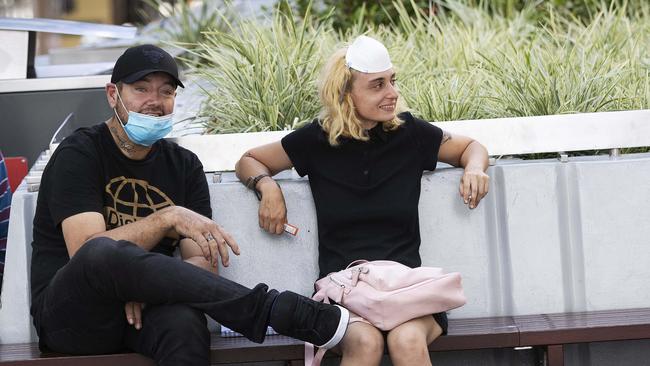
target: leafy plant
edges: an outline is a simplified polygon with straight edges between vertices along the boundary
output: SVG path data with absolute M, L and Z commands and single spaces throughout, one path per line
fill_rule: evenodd
M 540 3 L 527 4 L 506 15 L 484 6 L 470 7 L 468 1 L 437 1 L 438 13 L 422 12 L 418 1 L 412 0 L 408 3 L 397 1 L 392 3 L 394 14 L 389 25 L 370 25 L 359 21 L 347 30 L 336 30 L 330 18 L 313 16 L 310 7 L 299 17 L 289 8 L 274 11 L 270 19 L 259 21 L 236 18 L 224 29 L 204 32 L 205 39 L 197 44 L 193 52 L 199 61 L 191 71 L 205 83 L 206 102 L 201 111 L 209 133 L 280 130 L 294 127 L 317 116 L 319 109 L 316 80 L 322 64 L 332 52 L 362 33 L 378 38 L 388 47 L 398 76 L 398 84 L 403 99 L 414 112 L 426 119 L 438 121 L 650 108 L 650 4 L 599 7 L 589 22 L 547 4 L 542 22 L 539 17 Z
M 163 0 L 144 0 L 143 7 L 139 11 L 142 18 L 150 22 L 159 19 L 158 25 L 152 30 L 163 43 L 170 43 L 183 48 L 190 49 L 195 45 L 205 40 L 204 32 L 211 30 L 225 30 L 228 22 L 233 19 L 236 10 L 229 0 L 207 1 L 193 1 L 183 0 L 171 3 Z M 184 62 L 189 63 L 194 61 L 193 56 L 185 57 Z M 150 14 L 155 14 L 153 18 Z
M 207 97 L 201 115 L 207 119 L 206 125 L 209 132 L 216 133 L 260 131 L 291 129 L 313 118 L 319 111 L 315 81 L 323 61 L 324 49 L 331 49 L 334 40 L 331 29 L 326 23 L 313 25 L 308 10 L 302 22 L 295 22 L 292 14 L 276 12 L 268 25 L 261 25 L 258 21 L 239 19 L 236 27 L 230 23 L 226 31 L 213 30 L 205 32 L 206 40 L 198 45 L 196 53 L 202 63 L 211 67 L 198 67 L 194 72 L 210 84 L 205 89 Z
M 397 17 L 399 11 L 393 0 L 377 0 L 373 1 L 361 0 L 348 0 L 344 1 L 336 0 L 323 0 L 319 1 L 309 0 L 279 0 L 277 2 L 276 9 L 283 12 L 289 12 L 293 14 L 305 14 L 308 8 L 311 14 L 317 19 L 328 18 L 335 30 L 344 32 L 354 27 L 359 23 L 371 25 L 387 25 L 391 24 L 392 20 Z M 420 12 L 426 12 L 434 9 L 430 7 L 434 4 L 429 0 L 414 0 L 415 6 L 407 8 L 406 11 L 412 16 Z

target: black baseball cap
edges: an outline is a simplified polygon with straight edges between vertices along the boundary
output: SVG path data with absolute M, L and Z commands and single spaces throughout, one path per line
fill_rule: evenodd
M 133 83 L 154 72 L 164 72 L 171 76 L 175 82 L 177 86 L 185 87 L 178 77 L 178 67 L 173 57 L 168 53 L 155 45 L 145 44 L 146 45 L 135 46 L 127 49 L 117 60 L 113 69 L 111 79 L 111 83 L 123 82 L 129 84 Z

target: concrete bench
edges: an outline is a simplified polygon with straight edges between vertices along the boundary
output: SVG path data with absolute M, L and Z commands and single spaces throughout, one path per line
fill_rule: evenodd
M 490 167 L 491 192 L 477 209 L 469 211 L 458 198 L 457 186 L 462 172 L 458 169 L 443 168 L 423 176 L 420 212 L 423 263 L 461 272 L 468 301 L 467 305 L 450 313 L 451 323 L 476 318 L 485 323 L 494 318 L 530 316 L 534 319 L 541 314 L 568 314 L 576 312 L 622 311 L 647 307 L 650 302 L 650 251 L 647 246 L 650 235 L 650 190 L 642 183 L 650 180 L 650 154 L 569 158 L 566 163 L 555 159 L 524 161 L 511 159 L 500 160 Z M 308 295 L 317 274 L 317 230 L 313 203 L 307 180 L 288 175 L 278 181 L 286 195 L 289 222 L 301 228 L 298 236 L 272 236 L 259 229 L 256 218 L 258 203 L 253 194 L 224 172 L 220 183 L 209 182 L 215 219 L 233 234 L 242 248 L 242 255 L 231 259 L 231 267 L 220 269 L 223 275 L 249 286 L 263 281 L 276 288 L 293 290 Z M 31 253 L 31 223 L 36 194 L 19 190 L 14 197 L 6 274 L 0 313 L 0 344 L 34 342 L 35 338 L 28 313 L 29 305 L 28 266 Z M 607 350 L 622 350 L 634 343 L 606 343 L 567 348 L 563 357 L 579 364 L 606 365 Z M 615 123 L 626 123 L 627 135 L 650 135 L 650 113 L 646 111 L 615 112 Z M 529 328 L 517 327 L 520 342 L 493 347 L 555 346 L 554 323 L 547 322 L 549 340 L 526 344 L 521 339 Z M 590 326 L 572 323 L 564 329 L 571 335 L 574 328 L 583 332 L 584 336 L 566 343 L 614 341 L 622 338 L 590 337 Z M 650 357 L 650 341 L 639 341 L 643 347 L 635 347 L 630 366 Z M 600 141 L 596 148 L 637 146 L 636 140 L 628 145 L 620 143 L 618 133 L 611 133 L 615 141 L 610 143 Z M 492 336 L 486 330 L 481 339 L 480 332 L 466 338 L 468 347 Z M 638 324 L 631 318 L 627 325 L 623 319 L 617 327 L 626 331 L 648 323 Z M 451 336 L 432 345 L 433 350 L 446 342 Z M 501 135 L 524 137 L 506 131 L 494 133 Z M 600 136 L 608 131 L 591 126 Z M 494 149 L 488 144 L 489 150 L 507 153 L 507 149 Z M 583 127 L 580 136 L 593 130 Z M 203 147 L 195 145 L 200 157 Z M 210 136 L 205 138 L 213 142 L 218 137 Z M 525 152 L 540 152 L 549 147 Z M 232 145 L 234 151 L 245 147 Z M 560 151 L 573 150 L 564 145 Z M 203 163 L 210 170 L 210 160 Z M 260 142 L 248 142 L 252 147 Z

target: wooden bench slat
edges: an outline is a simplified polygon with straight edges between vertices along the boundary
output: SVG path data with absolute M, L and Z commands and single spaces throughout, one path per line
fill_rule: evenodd
M 213 335 L 211 341 L 211 359 L 213 364 L 227 363 L 268 361 L 281 360 L 295 360 L 304 358 L 304 343 L 295 339 L 279 335 L 275 335 L 267 336 L 264 343 L 260 344 L 254 343 L 243 337 L 221 337 L 217 335 Z
M 490 348 L 498 348 L 515 347 L 519 345 L 519 338 L 518 329 L 512 317 L 494 317 L 490 318 L 480 318 L 450 319 L 448 335 L 439 338 L 429 346 L 429 351 L 439 351 L 462 350 Z
M 141 366 L 154 366 L 153 361 L 141 355 L 132 353 L 105 355 L 79 356 L 70 356 L 55 354 L 41 353 L 37 343 L 24 343 L 22 344 L 0 344 L 0 363 L 3 365 L 31 365 L 35 364 L 51 366 L 66 365 L 72 366 L 77 365 L 88 365 L 109 366 L 118 364 L 122 365 Z
M 584 312 L 515 316 L 514 320 L 520 330 L 520 340 L 523 345 L 538 345 L 561 344 L 640 339 L 650 338 L 650 308 L 640 308 L 642 309 L 609 310 Z

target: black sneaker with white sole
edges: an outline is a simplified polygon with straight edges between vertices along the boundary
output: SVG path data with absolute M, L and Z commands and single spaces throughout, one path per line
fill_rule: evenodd
M 334 347 L 341 341 L 346 332 L 349 320 L 349 313 L 347 309 L 336 305 L 322 303 L 286 290 L 277 296 L 272 308 L 270 318 L 270 324 L 278 333 L 311 343 L 319 347 L 327 349 Z

